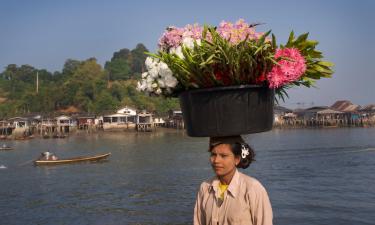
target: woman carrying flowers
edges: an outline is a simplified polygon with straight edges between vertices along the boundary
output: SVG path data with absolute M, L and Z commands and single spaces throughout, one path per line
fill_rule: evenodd
M 246 169 L 254 159 L 255 154 L 249 145 L 248 146 L 240 136 L 210 138 L 209 150 L 210 154 L 210 163 L 216 175 L 215 177 L 201 184 L 196 200 L 194 212 L 194 225 L 218 225 L 235 225 L 239 224 L 246 225 L 272 225 L 272 210 L 268 195 L 265 189 L 259 181 L 238 171 L 237 168 Z
M 142 78 L 138 83 L 138 90 L 154 95 L 173 97 L 179 96 L 188 135 L 193 136 L 210 136 L 210 161 L 216 176 L 212 179 L 202 183 L 197 196 L 194 213 L 194 225 L 210 224 L 217 225 L 235 224 L 272 225 L 272 208 L 266 191 L 259 181 L 238 171 L 237 168 L 247 168 L 254 159 L 254 152 L 239 135 L 267 131 L 272 128 L 274 99 L 274 93 L 283 100 L 288 88 L 302 85 L 308 87 L 314 86 L 315 80 L 325 77 L 331 77 L 333 64 L 322 60 L 322 53 L 314 49 L 319 42 L 307 39 L 308 33 L 295 37 L 292 31 L 286 44 L 278 46 L 274 34 L 270 38 L 271 31 L 264 33 L 255 31 L 256 24 L 248 24 L 240 18 L 236 23 L 222 22 L 218 27 L 208 26 L 188 25 L 184 28 L 168 27 L 159 41 L 159 50 L 157 54 L 150 54 L 146 61 L 147 72 L 143 73 Z M 231 122 L 223 124 L 223 119 Z

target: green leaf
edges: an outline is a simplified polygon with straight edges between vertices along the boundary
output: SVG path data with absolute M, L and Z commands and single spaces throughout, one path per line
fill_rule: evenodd
M 257 42 L 259 45 L 263 45 L 265 41 L 265 39 L 271 32 L 271 30 L 270 30 L 264 34 L 259 38 Z
M 272 34 L 272 47 L 275 48 L 277 47 L 276 40 L 276 38 L 274 34 Z
M 331 67 L 335 66 L 334 65 L 332 62 L 324 61 L 319 61 L 318 64 L 322 66 Z
M 307 37 L 308 37 L 309 33 L 305 33 L 301 35 L 300 35 L 295 42 L 296 44 L 306 41 Z
M 288 39 L 286 46 L 288 47 L 290 43 L 291 44 L 293 42 L 294 38 L 294 33 L 292 30 L 291 32 Z

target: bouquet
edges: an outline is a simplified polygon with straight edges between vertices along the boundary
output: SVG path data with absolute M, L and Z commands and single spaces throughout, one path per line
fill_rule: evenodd
M 147 71 L 142 74 L 142 78 L 138 83 L 137 89 L 153 95 L 176 96 L 183 91 L 195 89 L 237 85 L 262 85 L 274 90 L 279 97 L 284 100 L 284 96 L 288 96 L 286 90 L 291 87 L 302 85 L 308 87 L 314 86 L 315 81 L 323 77 L 331 77 L 333 64 L 323 60 L 323 54 L 315 49 L 319 42 L 312 40 L 308 40 L 308 32 L 297 37 L 292 30 L 286 45 L 277 45 L 275 35 L 269 31 L 264 33 L 254 30 L 260 24 L 248 24 L 242 18 L 234 24 L 223 20 L 218 27 L 211 26 L 188 25 L 182 28 L 176 27 L 168 27 L 161 37 L 158 44 L 159 48 L 157 54 L 149 53 L 145 63 Z

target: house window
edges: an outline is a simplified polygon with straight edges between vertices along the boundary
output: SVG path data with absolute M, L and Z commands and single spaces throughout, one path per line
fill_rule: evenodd
M 128 122 L 130 122 L 135 123 L 136 121 L 136 117 L 134 116 L 129 116 L 128 118 Z

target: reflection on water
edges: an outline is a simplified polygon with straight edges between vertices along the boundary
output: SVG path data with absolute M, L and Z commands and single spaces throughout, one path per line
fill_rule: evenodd
M 209 138 L 190 138 L 183 131 L 169 130 L 150 133 L 132 133 L 128 132 L 87 134 L 83 133 L 64 139 L 38 139 L 14 142 L 6 142 L 16 150 L 0 153 L 0 206 L 1 224 L 170 224 L 192 224 L 193 206 L 197 189 L 202 181 L 212 176 L 212 172 L 208 162 L 207 143 Z M 360 224 L 373 224 L 375 203 L 375 138 L 375 129 L 371 128 L 364 129 L 336 129 L 316 130 L 312 129 L 286 130 L 275 130 L 271 132 L 244 136 L 256 150 L 258 160 L 244 172 L 259 179 L 267 188 L 274 208 L 275 224 L 341 224 L 345 225 Z M 97 154 L 108 152 L 113 153 L 107 162 L 64 165 L 44 167 L 34 167 L 32 162 L 42 151 L 50 150 L 61 158 Z

